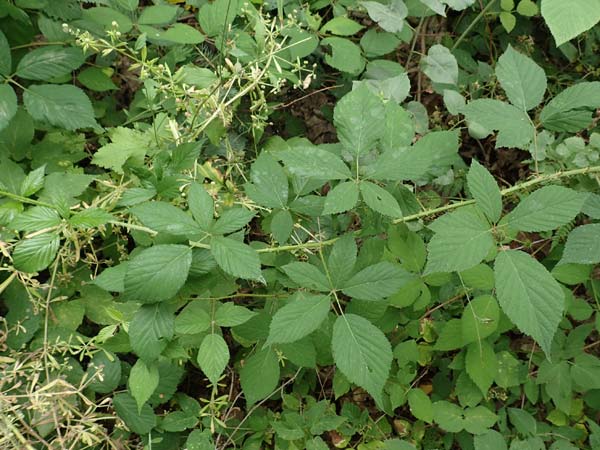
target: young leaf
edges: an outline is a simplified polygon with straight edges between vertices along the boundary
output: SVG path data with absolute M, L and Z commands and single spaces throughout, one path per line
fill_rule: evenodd
M 377 401 L 381 400 L 381 394 L 389 373 L 393 356 L 391 346 L 388 340 L 379 328 L 363 317 L 352 314 L 345 314 L 337 318 L 333 328 L 332 343 L 332 350 L 335 363 L 348 380 L 365 389 Z
M 116 127 L 110 132 L 111 142 L 99 148 L 94 154 L 92 159 L 92 163 L 104 168 L 112 170 L 123 175 L 123 167 L 127 162 L 131 162 L 133 166 L 142 166 L 148 149 L 148 138 L 142 133 L 136 130 L 125 127 Z
M 94 113 L 91 102 L 85 93 L 80 89 L 74 86 L 68 85 L 57 85 L 45 84 L 43 85 L 32 85 L 23 93 L 23 101 L 26 108 L 30 115 L 36 120 L 44 122 L 70 130 L 76 130 L 82 128 L 97 128 L 98 125 L 94 117 Z
M 543 187 L 534 192 L 520 202 L 518 206 L 506 216 L 502 219 L 501 224 L 506 224 L 511 228 L 516 230 L 532 232 L 547 231 L 553 230 L 568 223 L 574 219 L 576 215 L 580 212 L 587 197 L 586 195 L 565 187 L 552 185 Z
M 250 178 L 251 182 L 245 185 L 246 192 L 251 199 L 260 205 L 270 208 L 283 208 L 287 206 L 289 189 L 287 177 L 283 169 L 271 155 L 266 152 L 262 152 L 251 166 Z
M 240 382 L 248 405 L 251 405 L 273 393 L 276 388 L 279 381 L 280 373 L 280 369 L 278 359 L 276 354 L 271 348 L 265 348 L 245 360 L 240 372 Z
M 565 306 L 563 290 L 546 269 L 543 265 L 527 254 L 516 250 L 508 250 L 500 253 L 496 259 L 495 266 L 496 291 L 501 308 L 513 323 L 523 332 L 537 341 L 546 355 L 550 355 L 552 341 L 562 317 Z
M 356 274 L 342 284 L 342 292 L 348 296 L 362 300 L 380 300 L 396 293 L 406 284 L 414 278 L 414 276 L 400 267 L 399 265 L 384 261 L 367 267 Z
M 471 193 L 475 199 L 478 207 L 482 210 L 489 220 L 493 223 L 497 222 L 500 218 L 502 211 L 502 196 L 499 188 L 493 176 L 486 169 L 473 158 L 467 177 L 468 186 Z
M 138 359 L 132 368 L 128 380 L 129 390 L 136 401 L 139 414 L 141 411 L 143 406 L 152 395 L 159 383 L 159 376 L 158 367 L 154 364 L 146 365 L 143 360 Z
M 275 313 L 271 322 L 269 336 L 265 345 L 269 345 L 275 343 L 289 343 L 297 341 L 315 331 L 326 318 L 330 308 L 330 300 L 329 296 L 323 295 L 311 295 L 298 292 L 289 303 L 280 309 Z
M 125 294 L 128 299 L 146 303 L 154 303 L 170 299 L 175 296 L 186 281 L 191 263 L 192 253 L 189 247 L 181 245 L 157 245 L 139 252 L 129 263 L 125 277 Z
M 313 265 L 309 263 L 299 262 L 292 262 L 282 267 L 282 269 L 286 274 L 289 277 L 300 286 L 326 292 L 330 290 L 331 288 L 329 281 L 323 272 Z
M 42 80 L 46 81 L 69 74 L 74 70 L 80 67 L 84 63 L 85 58 L 81 49 L 74 47 L 47 46 L 32 50 L 28 53 L 20 60 L 15 73 L 18 77 L 30 80 Z
M 310 146 L 306 145 L 297 147 L 291 150 L 285 150 L 277 153 L 288 169 L 294 174 L 301 177 L 313 178 L 326 180 L 345 179 L 349 179 L 352 175 L 349 169 L 339 156 L 315 146 Z
M 12 256 L 15 269 L 20 271 L 29 273 L 38 272 L 48 267 L 54 261 L 60 245 L 60 236 L 56 233 L 42 233 L 31 238 L 20 241 L 15 247 Z
M 428 226 L 436 233 L 428 245 L 428 262 L 424 273 L 463 271 L 476 265 L 482 261 L 490 251 L 494 244 L 493 236 L 489 225 L 473 208 L 462 208 L 454 212 L 442 216 Z
M 323 215 L 336 214 L 345 212 L 355 207 L 358 201 L 359 191 L 358 184 L 354 181 L 349 181 L 338 184 L 327 194 L 323 211 Z
M 560 264 L 570 263 L 587 264 L 595 264 L 600 263 L 600 224 L 596 223 L 581 226 L 576 228 L 569 234 Z
M 216 236 L 211 239 L 211 253 L 220 267 L 227 273 L 236 277 L 258 281 L 262 281 L 261 266 L 259 257 L 256 251 L 249 246 L 243 243 L 230 238 Z
M 131 212 L 146 226 L 157 232 L 167 233 L 176 236 L 192 236 L 197 235 L 202 232 L 199 226 L 190 216 L 180 209 L 170 203 L 159 201 L 153 201 L 138 205 L 132 208 Z
M 0 131 L 6 128 L 10 122 L 17 112 L 17 98 L 15 93 L 12 87 L 7 84 L 0 84 Z
M 465 366 L 467 373 L 471 379 L 479 388 L 485 397 L 488 390 L 491 386 L 497 374 L 497 360 L 492 346 L 485 340 L 480 341 L 471 343 L 467 348 L 465 360 Z
M 160 303 L 152 305 L 143 305 L 135 314 L 129 325 L 128 331 L 131 347 L 138 356 L 145 361 L 149 362 L 157 359 L 166 345 L 166 340 L 171 339 L 173 335 L 174 321 L 173 314 L 167 305 Z
M 547 86 L 547 82 L 544 70 L 531 59 L 514 50 L 510 44 L 504 54 L 499 57 L 495 72 L 499 80 L 511 103 L 515 106 L 525 111 L 532 109 L 539 105 L 543 99 Z
M 197 359 L 199 366 L 213 385 L 216 385 L 221 375 L 225 369 L 230 359 L 230 355 L 228 347 L 223 337 L 217 334 L 207 334 L 204 338 L 199 348 Z
M 360 191 L 363 199 L 370 208 L 379 213 L 394 218 L 402 217 L 402 212 L 397 201 L 388 191 L 373 183 L 366 181 L 361 181 L 360 186 Z
M 338 102 L 334 110 L 334 123 L 336 127 L 339 140 L 342 144 L 354 157 L 358 157 L 373 149 L 376 143 L 384 131 L 384 122 L 380 119 L 384 114 L 384 108 L 383 104 L 378 97 L 371 92 L 366 86 L 362 86 L 347 94 Z

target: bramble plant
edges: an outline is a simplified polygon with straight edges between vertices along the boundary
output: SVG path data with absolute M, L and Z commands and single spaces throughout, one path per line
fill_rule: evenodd
M 535 450 L 600 449 L 600 154 L 598 49 L 600 4 L 597 0 L 471 0 L 311 1 L 169 0 L 0 0 L 0 447 L 10 449 L 310 449 L 408 450 L 412 449 Z

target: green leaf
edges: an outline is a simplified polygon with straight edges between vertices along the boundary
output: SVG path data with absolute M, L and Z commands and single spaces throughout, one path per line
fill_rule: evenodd
M 478 206 L 484 213 L 490 221 L 494 223 L 499 220 L 502 212 L 502 196 L 499 188 L 493 176 L 480 164 L 476 160 L 472 160 L 471 166 L 467 176 L 467 180 L 469 189 L 476 201 Z
M 557 47 L 572 39 L 582 33 L 590 29 L 600 21 L 600 0 L 570 0 L 568 3 L 560 0 L 542 0 L 541 5 L 541 12 L 556 42 Z
M 119 89 L 108 74 L 103 69 L 96 67 L 90 67 L 83 70 L 78 74 L 77 79 L 82 85 L 91 90 L 98 92 L 105 92 Z
M 24 105 L 31 116 L 36 120 L 44 122 L 70 130 L 74 130 L 82 128 L 97 128 L 98 125 L 94 117 L 94 112 L 90 101 L 86 94 L 80 89 L 74 86 L 68 85 L 55 85 L 45 84 L 43 85 L 32 85 L 24 92 L 23 97 Z
M 220 305 L 217 310 L 214 316 L 214 319 L 217 325 L 223 327 L 233 327 L 245 323 L 253 317 L 257 315 L 257 312 L 252 311 L 245 307 L 228 302 Z
M 286 150 L 277 153 L 289 170 L 294 174 L 301 177 L 311 177 L 316 179 L 329 180 L 341 179 L 343 180 L 351 178 L 352 175 L 349 169 L 339 156 L 315 146 L 304 145 L 296 147 L 292 150 Z
M 512 424 L 521 435 L 528 436 L 528 435 L 532 436 L 537 434 L 537 423 L 534 417 L 528 412 L 524 410 L 516 408 L 507 408 L 508 414 L 509 419 Z
M 114 395 L 113 402 L 114 408 L 117 414 L 132 432 L 142 435 L 149 433 L 153 429 L 157 422 L 157 418 L 152 409 L 148 404 L 144 405 L 139 412 L 134 398 L 126 392 Z
M 399 265 L 384 261 L 367 267 L 354 275 L 342 285 L 342 292 L 348 296 L 362 300 L 380 300 L 396 293 L 406 284 L 413 279 L 413 275 L 402 268 Z
M 177 207 L 167 202 L 153 201 L 138 205 L 132 208 L 131 212 L 146 226 L 157 232 L 167 233 L 176 236 L 189 236 L 198 235 L 202 231 L 198 225 L 192 218 L 192 217 Z
M 92 358 L 89 363 L 86 371 L 89 382 L 86 387 L 95 392 L 103 394 L 109 393 L 116 389 L 120 383 L 122 370 L 121 369 L 121 361 L 112 353 L 104 351 L 98 351 Z
M 205 230 L 209 229 L 213 221 L 214 215 L 214 202 L 211 196 L 204 188 L 204 187 L 197 183 L 191 183 L 188 193 L 188 207 L 196 222 Z
M 252 280 L 262 281 L 261 266 L 260 260 L 257 252 L 249 246 L 243 243 L 230 238 L 216 236 L 211 239 L 211 253 L 219 266 L 227 273 L 235 277 Z
M 289 210 L 280 210 L 275 212 L 271 218 L 270 229 L 274 239 L 278 242 L 282 244 L 286 242 L 290 237 L 294 227 L 294 219 L 291 214 Z
M 465 426 L 465 422 L 462 409 L 458 406 L 452 403 L 445 401 L 438 401 L 433 404 L 433 420 L 444 430 L 451 433 L 457 433 L 463 430 Z
M 328 37 L 321 40 L 321 45 L 327 46 L 331 46 L 331 54 L 325 54 L 325 62 L 333 68 L 352 75 L 359 75 L 363 70 L 365 65 L 365 61 L 362 57 L 360 47 L 348 39 L 337 37 Z
M 455 57 L 448 48 L 442 45 L 436 44 L 429 48 L 427 56 L 423 57 L 421 61 L 423 72 L 435 83 L 454 85 L 458 84 L 458 64 Z
M 142 303 L 155 303 L 173 298 L 186 281 L 192 260 L 192 253 L 189 247 L 181 245 L 157 245 L 139 252 L 129 263 L 125 277 L 125 294 L 128 299 L 138 301 Z
M 381 187 L 373 183 L 366 181 L 361 181 L 360 186 L 360 190 L 363 200 L 370 208 L 379 213 L 394 218 L 402 217 L 402 212 L 396 199 L 387 191 Z
M 69 218 L 69 222 L 73 227 L 85 229 L 86 228 L 96 228 L 105 224 L 114 219 L 114 217 L 109 213 L 98 207 L 90 207 L 76 213 Z
M 93 154 L 92 163 L 104 168 L 112 170 L 123 175 L 123 167 L 128 161 L 136 166 L 142 166 L 144 162 L 144 158 L 148 150 L 148 138 L 142 133 L 134 129 L 123 127 L 117 127 L 110 131 L 111 142 L 101 147 Z
M 211 37 L 215 36 L 223 32 L 232 23 L 240 8 L 240 2 L 237 0 L 217 0 L 211 3 L 206 3 L 201 6 L 198 12 L 198 21 L 204 32 Z
M 398 33 L 402 31 L 404 24 L 404 20 L 408 14 L 408 10 L 403 0 L 390 0 L 389 4 L 384 4 L 373 1 L 364 1 L 360 4 L 365 7 L 370 17 L 377 22 L 380 27 L 386 31 L 394 33 Z
M 497 77 L 506 93 L 508 98 L 513 105 L 525 111 L 532 109 L 539 105 L 542 101 L 547 87 L 547 80 L 543 69 L 530 58 L 516 51 L 509 45 L 504 54 L 500 56 L 495 71 Z
M 133 25 L 130 19 L 125 15 L 114 9 L 100 6 L 102 7 L 95 7 L 82 9 L 82 18 L 89 21 L 97 24 L 103 27 L 107 31 L 112 30 L 114 27 L 113 23 L 117 22 L 118 31 L 124 34 L 128 32 L 132 29 Z
M 555 364 L 545 359 L 538 369 L 538 375 L 536 381 L 537 384 L 544 384 L 547 393 L 553 401 L 557 408 L 567 415 L 571 412 L 572 398 L 572 381 L 570 369 L 570 364 L 566 361 L 561 361 Z
M 384 114 L 384 107 L 380 99 L 376 96 L 365 86 L 361 86 L 347 94 L 340 100 L 337 103 L 334 109 L 334 123 L 336 127 L 338 138 L 342 144 L 354 157 L 358 157 L 373 149 L 384 130 L 384 122 L 380 119 Z
M 527 17 L 532 17 L 538 14 L 539 10 L 537 4 L 532 0 L 521 0 L 517 6 L 517 12 L 521 15 Z
M 176 316 L 174 323 L 174 331 L 180 334 L 195 334 L 203 332 L 209 329 L 211 324 L 211 319 L 203 304 L 199 301 L 192 301 Z
M 255 216 L 255 212 L 245 208 L 232 208 L 224 211 L 219 218 L 210 228 L 210 232 L 216 234 L 227 234 L 232 233 L 246 226 Z
M 17 98 L 15 93 L 11 86 L 7 84 L 0 84 L 0 131 L 6 128 L 11 120 L 17 112 Z
M 474 450 L 507 450 L 508 448 L 505 440 L 503 436 L 498 432 L 494 430 L 489 430 L 484 433 L 474 437 Z
M 571 376 L 574 383 L 579 386 L 581 390 L 586 391 L 594 389 L 600 389 L 600 359 L 590 354 L 582 353 L 575 357 L 574 361 L 571 367 Z
M 20 241 L 15 247 L 12 256 L 15 269 L 20 271 L 29 273 L 38 272 L 46 268 L 55 260 L 60 244 L 60 236 L 56 233 L 42 233 L 31 238 Z
M 442 0 L 442 2 L 446 4 L 452 9 L 458 11 L 464 10 L 466 8 L 474 4 L 476 0 Z
M 424 274 L 440 272 L 450 272 L 466 270 L 478 264 L 487 256 L 494 244 L 492 232 L 488 223 L 474 208 L 466 207 L 442 216 L 428 226 L 436 233 L 428 244 L 428 259 Z
M 69 74 L 74 70 L 78 69 L 85 62 L 85 57 L 81 49 L 74 47 L 46 46 L 31 51 L 22 58 L 17 66 L 16 73 L 18 77 L 30 80 L 41 80 L 46 81 Z
M 251 405 L 273 393 L 279 383 L 280 371 L 279 363 L 276 353 L 268 347 L 259 351 L 244 361 L 244 365 L 240 370 L 240 382 L 248 405 Z
M 399 257 L 404 267 L 411 272 L 419 272 L 425 263 L 427 254 L 425 245 L 421 237 L 416 233 L 408 230 L 402 225 L 393 225 L 388 228 L 388 237 L 387 244 L 390 251 L 393 255 Z
M 495 266 L 496 289 L 499 302 L 502 309 L 509 318 L 521 331 L 530 336 L 538 342 L 545 353 L 549 356 L 553 337 L 556 332 L 565 307 L 563 290 L 543 265 L 524 252 L 513 250 L 508 250 L 500 253 L 496 259 Z
M 29 232 L 37 231 L 42 229 L 56 226 L 60 224 L 61 219 L 57 211 L 50 208 L 39 206 L 35 206 L 16 216 L 16 217 L 10 224 L 10 228 L 20 231 Z
M 12 71 L 12 62 L 10 46 L 6 37 L 0 29 L 0 75 L 9 76 Z
M 328 259 L 327 264 L 330 278 L 334 287 L 339 288 L 342 284 L 351 275 L 357 259 L 357 246 L 354 237 L 350 234 L 348 234 L 343 236 L 334 243 L 333 247 Z
M 409 390 L 407 397 L 411 413 L 414 417 L 427 423 L 431 423 L 433 420 L 433 406 L 430 397 L 426 394 L 420 389 L 417 388 Z
M 143 406 L 148 400 L 157 387 L 159 382 L 159 375 L 158 368 L 155 364 L 147 365 L 139 358 L 131 369 L 128 380 L 129 390 L 132 396 L 136 401 L 139 414 L 141 411 Z
M 587 197 L 586 195 L 565 187 L 552 185 L 543 187 L 534 192 L 521 201 L 517 207 L 506 216 L 503 219 L 500 223 L 508 225 L 511 229 L 530 232 L 551 231 L 572 221 L 581 210 Z
M 497 373 L 497 362 L 496 355 L 491 345 L 485 340 L 471 343 L 467 348 L 465 361 L 465 365 L 467 373 L 471 379 L 479 388 L 485 397 L 493 382 Z
M 541 112 L 540 119 L 544 128 L 554 131 L 576 132 L 587 127 L 592 123 L 593 117 L 593 113 L 600 105 L 600 82 L 581 82 L 562 91 L 547 104 Z M 594 0 L 592 1 L 599 2 L 600 0 Z
M 384 123 L 384 130 L 381 136 L 380 140 L 382 148 L 385 152 L 392 151 L 399 151 L 401 148 L 411 146 L 415 133 L 413 120 L 409 113 L 395 102 L 387 102 L 384 106 L 385 110 Z M 373 67 L 374 61 L 367 67 L 367 73 L 377 68 L 378 66 Z
M 289 277 L 296 283 L 302 287 L 313 289 L 320 291 L 329 291 L 331 287 L 327 278 L 324 273 L 315 266 L 309 263 L 299 262 L 292 262 L 282 267 L 282 269 L 286 274 Z
M 484 406 L 477 406 L 475 407 L 467 408 L 464 413 L 465 421 L 465 430 L 469 433 L 477 435 L 484 433 L 496 423 L 498 419 L 497 415 Z
M 516 24 L 516 17 L 511 13 L 506 11 L 502 11 L 499 15 L 499 18 L 502 25 L 506 31 L 508 33 L 509 33 L 515 28 Z
M 275 343 L 289 343 L 297 341 L 315 331 L 326 318 L 330 308 L 330 298 L 326 295 L 310 295 L 299 292 L 293 296 L 292 300 L 275 313 L 270 324 L 269 336 L 265 345 L 269 345 Z
M 195 28 L 189 25 L 180 23 L 176 23 L 161 34 L 161 40 L 172 42 L 178 44 L 200 44 L 204 42 L 205 36 Z
M 203 339 L 198 352 L 197 361 L 200 367 L 212 384 L 216 385 L 221 375 L 229 362 L 230 356 L 228 347 L 223 337 L 217 334 L 209 334 Z
M 176 411 L 166 414 L 163 418 L 161 424 L 161 428 L 166 431 L 171 432 L 179 432 L 183 431 L 187 429 L 194 428 L 198 423 L 199 419 L 195 416 L 183 411 Z M 191 449 L 193 448 L 189 444 L 186 448 Z
M 148 6 L 143 9 L 138 19 L 138 24 L 151 25 L 162 25 L 170 23 L 175 20 L 178 11 L 178 7 L 169 5 L 155 5 L 151 6 Z
M 365 27 L 355 21 L 344 16 L 337 16 L 330 20 L 324 25 L 321 27 L 320 32 L 323 33 L 329 33 L 340 36 L 350 36 L 355 34 Z
M 287 176 L 282 168 L 272 156 L 266 152 L 262 152 L 251 167 L 250 177 L 251 183 L 245 185 L 246 192 L 251 199 L 260 205 L 271 208 L 283 208 L 287 205 L 289 189 Z
M 166 340 L 171 339 L 173 335 L 174 321 L 173 315 L 168 306 L 164 304 L 160 303 L 151 305 L 143 305 L 135 314 L 129 325 L 128 331 L 131 347 L 138 356 L 145 361 L 152 361 L 157 359 L 167 344 Z
M 393 357 L 391 346 L 388 340 L 379 328 L 363 317 L 352 314 L 345 314 L 337 318 L 333 328 L 332 343 L 333 358 L 337 366 L 349 381 L 365 389 L 377 401 L 381 400 L 382 391 L 388 377 Z
M 496 148 L 507 147 L 513 147 L 525 149 L 527 145 L 533 138 L 535 131 L 527 113 L 507 103 L 491 99 L 480 99 L 469 102 L 462 111 L 469 122 L 474 122 L 488 130 L 499 130 L 496 142 Z
M 471 300 L 466 307 L 463 312 L 461 320 L 463 340 L 465 344 L 474 342 L 478 342 L 484 339 L 494 333 L 498 327 L 500 316 L 500 310 L 496 299 L 490 295 L 482 295 Z
M 576 228 L 569 234 L 560 264 L 570 263 L 589 264 L 595 264 L 600 263 L 600 223 L 583 225 Z

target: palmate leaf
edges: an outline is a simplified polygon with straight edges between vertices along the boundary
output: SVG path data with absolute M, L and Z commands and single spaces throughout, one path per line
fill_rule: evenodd
M 333 358 L 337 366 L 348 380 L 365 389 L 376 401 L 380 402 L 383 388 L 389 374 L 393 357 L 391 346 L 388 340 L 379 328 L 363 317 L 352 314 L 345 314 L 337 318 L 333 328 L 332 343 Z
M 496 288 L 499 304 L 506 315 L 521 331 L 535 339 L 545 353 L 549 355 L 553 338 L 558 328 L 565 307 L 564 294 L 560 286 L 544 266 L 529 255 L 521 251 L 513 250 L 506 250 L 497 256 L 494 269 L 496 281 Z

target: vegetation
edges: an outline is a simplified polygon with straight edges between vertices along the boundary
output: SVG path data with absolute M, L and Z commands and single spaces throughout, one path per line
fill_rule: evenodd
M 407 450 L 411 449 L 538 450 L 600 449 L 600 129 L 597 110 L 600 106 L 600 2 L 596 0 L 250 0 L 0 0 L 0 447 L 8 449 L 310 449 Z

